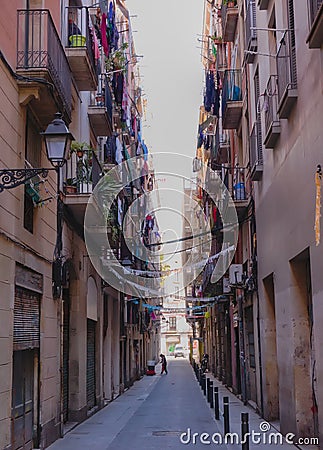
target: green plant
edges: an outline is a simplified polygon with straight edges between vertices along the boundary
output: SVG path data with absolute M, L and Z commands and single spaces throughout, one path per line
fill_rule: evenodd
M 76 153 L 80 158 L 82 155 L 85 151 L 88 152 L 88 151 L 92 153 L 93 149 L 88 143 L 84 141 L 82 142 L 76 141 L 72 141 L 70 149 L 70 153 Z
M 126 42 L 121 45 L 119 49 L 112 52 L 109 56 L 105 61 L 107 73 L 115 70 L 125 70 L 127 60 L 126 56 L 125 51 L 128 47 L 128 42 L 127 44 Z

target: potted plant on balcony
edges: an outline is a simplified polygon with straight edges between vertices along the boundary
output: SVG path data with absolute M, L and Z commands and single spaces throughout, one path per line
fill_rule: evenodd
M 65 186 L 64 186 L 66 195 L 67 194 L 73 194 L 77 193 L 77 178 L 73 177 L 66 179 Z
M 126 59 L 125 51 L 128 47 L 128 42 L 127 44 L 126 42 L 121 45 L 119 49 L 110 54 L 108 58 L 105 59 L 107 73 L 108 72 L 119 70 L 124 70 L 127 62 L 127 57 Z

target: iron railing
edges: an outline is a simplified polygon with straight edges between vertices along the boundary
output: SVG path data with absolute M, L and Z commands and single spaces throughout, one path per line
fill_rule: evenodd
M 100 74 L 98 78 L 98 86 L 95 96 L 91 97 L 90 106 L 103 106 L 105 107 L 109 117 L 112 124 L 113 108 L 113 103 L 111 89 L 108 80 L 108 76 L 105 74 Z
M 312 26 L 320 9 L 323 2 L 323 0 L 308 0 L 308 4 L 309 16 L 310 25 Z
M 223 83 L 222 98 L 222 117 L 223 117 L 228 102 L 242 101 L 242 78 L 240 69 L 231 69 L 225 71 Z
M 94 32 L 95 34 L 94 27 L 90 27 L 90 18 L 89 14 L 88 7 L 66 7 L 66 20 L 67 32 L 65 46 L 68 47 L 86 47 L 92 65 L 95 71 L 96 66 L 95 59 Z
M 90 194 L 102 176 L 102 169 L 98 159 L 94 151 L 92 150 L 84 150 L 80 157 L 76 154 L 72 154 L 70 159 L 66 162 L 65 171 L 64 184 L 66 193 L 85 194 Z
M 47 69 L 55 87 L 59 94 L 64 109 L 68 116 L 71 117 L 71 75 L 68 62 L 60 39 L 49 11 L 45 9 L 36 9 L 32 10 L 17 10 L 17 69 L 23 69 L 27 70 L 34 69 Z
M 256 10 L 255 1 L 251 0 L 247 0 L 245 27 L 246 49 L 250 49 L 250 44 L 252 40 L 257 38 L 257 33 L 255 29 L 251 29 L 256 27 Z
M 286 31 L 281 39 L 279 48 L 276 57 L 277 70 L 278 82 L 278 99 L 280 103 L 287 89 L 297 89 L 296 53 L 294 36 L 291 36 L 291 32 Z
M 231 196 L 234 201 L 243 201 L 248 199 L 250 190 L 249 187 L 248 169 L 244 167 L 239 166 L 231 167 L 227 165 L 223 164 L 215 170 L 216 173 L 228 190 Z
M 265 122 L 265 129 L 266 135 L 272 125 L 279 122 L 278 113 L 277 115 L 278 105 L 278 77 L 275 75 L 271 75 L 268 81 L 265 92 L 264 100 Z
M 215 44 L 217 49 L 216 67 L 219 71 L 227 69 L 228 65 L 227 62 L 226 43 L 220 42 L 222 43 Z

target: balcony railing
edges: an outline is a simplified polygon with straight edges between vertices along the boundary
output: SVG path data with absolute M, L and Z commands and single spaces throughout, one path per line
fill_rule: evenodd
M 245 27 L 245 40 L 246 40 L 245 44 L 246 50 L 253 53 L 246 53 L 246 63 L 253 63 L 255 56 L 253 52 L 257 52 L 257 33 L 255 29 L 256 25 L 256 8 L 254 0 L 248 0 L 246 12 Z
M 295 37 L 289 32 L 285 32 L 281 40 L 279 49 L 278 50 L 276 58 L 278 82 L 278 111 L 280 118 L 288 118 L 291 110 L 297 98 L 297 76 L 295 46 Z
M 323 42 L 323 0 L 308 0 L 309 20 L 310 28 L 310 32 L 308 36 L 307 41 L 309 44 L 309 48 L 320 48 Z
M 241 70 L 237 69 L 233 69 L 231 70 L 226 70 L 224 75 L 222 97 L 222 113 L 223 129 L 237 129 L 239 125 L 241 117 L 242 111 L 242 81 Z
M 265 122 L 265 138 L 264 142 L 266 148 L 274 148 L 275 145 L 280 134 L 280 121 L 277 113 L 278 107 L 278 94 L 277 90 L 278 88 L 277 79 L 277 75 L 271 75 L 268 81 L 266 88 L 264 100 Z
M 107 76 L 105 74 L 101 74 L 98 79 L 98 89 L 95 95 L 92 96 L 88 111 L 89 120 L 94 133 L 97 136 L 111 136 L 113 131 L 113 107 L 112 96 Z
M 35 77 L 39 76 L 37 69 L 42 70 L 46 69 L 59 95 L 59 99 L 62 104 L 62 108 L 70 119 L 71 113 L 71 75 L 68 62 L 62 45 L 51 16 L 49 10 L 43 9 L 36 9 L 32 10 L 17 10 L 17 69 L 21 69 L 35 72 Z
M 65 40 L 65 45 L 66 51 L 72 70 L 77 85 L 80 90 L 96 90 L 96 69 L 94 28 L 91 24 L 88 7 L 72 7 L 70 6 L 65 8 L 65 21 L 66 25 Z
M 67 162 L 66 165 L 64 183 L 65 194 L 90 194 L 102 176 L 102 169 L 94 150 L 84 150 L 82 156 L 78 157 L 75 153 Z

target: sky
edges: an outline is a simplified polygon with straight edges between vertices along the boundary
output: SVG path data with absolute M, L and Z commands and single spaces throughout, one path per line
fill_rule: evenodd
M 150 149 L 154 152 L 175 152 L 194 157 L 195 152 L 199 110 L 202 99 L 202 83 L 203 73 L 198 38 L 202 31 L 203 7 L 203 0 L 127 0 L 126 3 L 130 12 L 132 24 L 136 53 L 144 56 L 140 61 L 141 84 L 147 100 L 147 120 L 144 124 L 144 137 Z
M 171 154 L 178 153 L 194 159 L 196 150 L 199 109 L 203 99 L 203 70 L 201 60 L 201 44 L 198 40 L 202 34 L 203 0 L 127 0 L 126 4 L 130 13 L 136 54 L 144 56 L 138 60 L 144 97 L 147 101 L 146 118 L 143 122 L 143 137 L 153 155 L 159 152 L 170 153 L 169 158 L 154 159 L 154 167 L 160 190 L 161 211 L 156 214 L 163 242 L 182 237 L 182 229 L 183 197 L 173 195 L 172 189 L 183 191 L 183 180 L 181 176 L 170 176 L 158 175 L 158 172 L 171 169 L 173 173 L 184 174 L 188 178 L 192 177 L 192 162 L 184 163 L 186 168 L 184 172 L 179 158 L 176 163 Z M 173 267 L 179 267 L 181 263 L 181 251 L 172 257 L 164 258 Z M 178 244 L 164 246 L 163 251 L 167 254 L 181 250 Z

